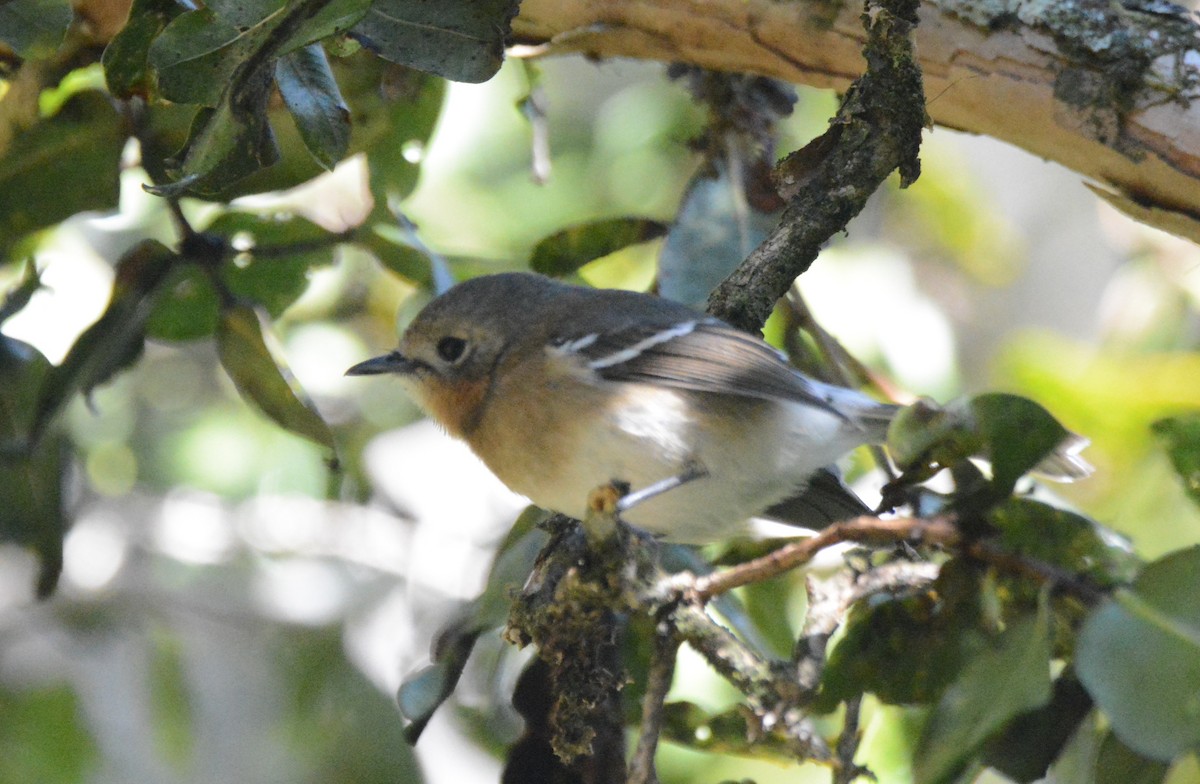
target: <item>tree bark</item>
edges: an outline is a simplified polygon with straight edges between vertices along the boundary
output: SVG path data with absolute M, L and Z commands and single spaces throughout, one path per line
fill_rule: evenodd
M 1200 243 L 1200 29 L 1195 16 L 1162 0 L 1125 0 L 1125 5 L 1097 0 L 996 0 L 922 0 L 915 38 L 917 57 L 924 73 L 928 113 L 937 125 L 999 138 L 1080 173 L 1100 196 L 1139 220 Z M 531 54 L 583 53 L 599 57 L 627 57 L 685 62 L 719 70 L 756 73 L 842 91 L 863 72 L 861 6 L 816 0 L 524 0 L 513 26 L 515 39 Z

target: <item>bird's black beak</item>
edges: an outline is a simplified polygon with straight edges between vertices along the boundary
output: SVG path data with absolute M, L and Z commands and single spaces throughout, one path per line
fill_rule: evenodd
M 416 363 L 405 357 L 398 350 L 393 352 L 358 363 L 344 372 L 346 376 L 358 376 L 410 372 L 414 367 Z

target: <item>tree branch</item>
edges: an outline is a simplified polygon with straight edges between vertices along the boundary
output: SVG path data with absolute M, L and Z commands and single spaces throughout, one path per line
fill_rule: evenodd
M 799 151 L 791 153 L 775 170 L 787 207 L 777 228 L 710 296 L 707 311 L 748 331 L 759 331 L 778 300 L 784 296 L 796 278 L 812 264 L 824 243 L 847 225 L 894 169 L 899 171 L 902 188 L 919 177 L 918 153 L 922 129 L 927 122 L 921 72 L 914 62 L 910 35 L 916 22 L 917 0 L 868 0 L 861 18 L 868 35 L 863 51 L 868 70 L 852 84 L 828 130 Z
M 1079 172 L 1110 203 L 1145 222 L 1200 243 L 1200 65 L 1197 19 L 1161 4 L 1091 0 L 1060 4 L 987 4 L 964 0 L 922 0 L 914 42 L 928 97 L 927 109 L 935 124 L 996 137 Z M 681 61 L 713 69 L 766 75 L 843 92 L 864 69 L 860 52 L 866 40 L 855 4 L 758 0 L 524 0 L 513 34 L 545 53 L 583 52 L 592 56 Z
M 813 537 L 796 541 L 760 557 L 726 569 L 696 578 L 690 589 L 691 597 L 700 602 L 706 602 L 717 595 L 747 584 L 768 579 L 807 563 L 821 551 L 833 545 L 849 542 L 862 544 L 885 545 L 901 543 L 953 546 L 960 541 L 960 532 L 949 518 L 903 518 L 883 519 L 872 516 L 863 516 L 848 521 L 836 523 L 822 530 Z
M 630 764 L 627 784 L 658 784 L 654 761 L 662 725 L 664 703 L 674 675 L 676 659 L 680 641 L 669 623 L 663 621 L 655 632 L 655 646 L 648 675 L 645 694 L 643 698 L 641 720 L 637 746 Z

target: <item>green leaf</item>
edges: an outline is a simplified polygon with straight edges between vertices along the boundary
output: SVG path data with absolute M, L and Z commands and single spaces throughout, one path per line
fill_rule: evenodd
M 233 257 L 222 269 L 221 276 L 232 293 L 240 297 L 249 298 L 262 305 L 272 318 L 279 316 L 307 289 L 310 270 L 315 266 L 332 263 L 335 249 L 340 237 L 304 218 L 293 215 L 278 217 L 228 210 L 206 227 L 206 232 L 229 238 L 237 248 L 247 247 L 243 255 Z
M 950 781 L 968 765 L 987 739 L 1016 716 L 1046 704 L 1051 698 L 1050 668 L 1051 642 L 1048 600 L 1043 600 L 1036 615 L 1019 618 L 965 665 L 958 679 L 946 689 L 926 724 L 914 754 L 914 780 L 919 784 Z
M 980 579 L 969 564 L 952 560 L 943 566 L 938 578 L 929 588 L 895 596 L 881 596 L 854 606 L 846 622 L 844 635 L 830 653 L 822 681 L 818 704 L 819 710 L 830 711 L 841 701 L 870 692 L 886 703 L 896 704 L 933 703 L 956 676 L 978 641 Z
M 287 0 L 211 0 L 204 5 L 224 20 L 239 29 L 248 29 L 285 6 Z
M 1153 423 L 1152 430 L 1162 443 L 1183 483 L 1185 489 L 1194 502 L 1200 505 L 1200 411 L 1162 419 Z
M 213 235 L 242 250 L 221 261 L 217 274 L 230 293 L 262 306 L 272 318 L 278 317 L 307 289 L 310 270 L 317 265 L 331 263 L 339 237 L 299 216 L 270 216 L 231 210 L 220 215 L 206 227 L 205 234 Z M 197 263 L 178 264 L 168 278 L 147 324 L 147 334 L 158 339 L 177 341 L 195 339 L 212 334 L 218 324 L 221 302 L 207 272 Z
M 39 59 L 49 57 L 58 49 L 73 18 L 72 5 L 66 0 L 10 0 L 0 4 L 0 40 L 7 44 L 23 59 Z
M 170 198 L 192 193 L 214 195 L 221 189 L 277 161 L 280 154 L 267 116 L 270 82 L 270 74 L 257 72 L 239 82 L 216 109 L 205 109 L 197 113 L 183 155 L 183 163 L 176 182 L 147 188 L 151 193 Z
M 277 63 L 275 76 L 280 95 L 292 116 L 309 151 L 323 168 L 330 169 L 346 155 L 350 134 L 350 113 L 339 91 L 323 49 L 319 44 L 312 44 L 283 56 Z
M 176 101 L 198 103 L 215 108 L 197 113 L 184 151 L 177 181 L 148 189 L 161 196 L 176 197 L 187 194 L 214 196 L 238 181 L 278 161 L 280 153 L 267 115 L 276 59 L 323 37 L 344 31 L 361 17 L 369 0 L 304 0 L 277 10 L 249 29 L 241 30 L 205 8 L 176 18 L 150 48 L 151 63 L 156 67 L 164 96 Z
M 1095 765 L 1095 784 L 1159 784 L 1166 779 L 1170 766 L 1164 762 L 1151 760 L 1133 751 L 1114 734 L 1109 731 L 1101 742 Z
M 993 470 L 993 483 L 999 493 L 1010 493 L 1019 478 L 1039 464 L 1071 435 L 1046 409 L 1034 401 L 1015 395 L 992 393 L 976 396 L 971 401 L 971 411 L 984 440 Z
M 177 263 L 164 282 L 162 294 L 157 300 L 147 320 L 146 331 L 148 337 L 166 341 L 181 341 L 192 340 L 211 335 L 215 330 L 219 319 L 220 299 L 209 277 L 204 270 L 194 263 Z
M 148 64 L 149 53 L 152 42 L 172 20 L 187 8 L 177 0 L 133 0 L 126 24 L 109 43 L 101 57 L 109 92 L 117 98 L 129 98 L 135 96 L 150 98 L 154 88 L 154 83 Z
M 1057 759 L 1069 740 L 1092 709 L 1093 703 L 1087 692 L 1072 674 L 1066 673 L 1054 681 L 1052 698 L 1046 705 L 1015 717 L 1000 734 L 991 738 L 986 744 L 982 761 L 987 765 L 998 770 L 1011 779 L 1024 784 L 1043 778 L 1051 764 Z
M 661 296 L 703 309 L 712 290 L 734 270 L 770 233 L 779 222 L 780 212 L 763 213 L 747 204 L 745 196 L 737 191 L 744 187 L 730 178 L 725 162 L 718 159 L 711 168 L 701 169 L 690 182 L 677 215 L 659 254 L 658 290 Z
M 992 462 L 992 485 L 998 496 L 1010 495 L 1019 477 L 1039 466 L 1072 436 L 1045 408 L 1032 400 L 1011 394 L 987 393 L 941 407 L 925 399 L 901 410 L 889 428 L 888 447 L 899 467 L 920 477 L 930 476 L 942 467 L 949 467 L 974 456 L 984 456 Z
M 423 149 L 431 136 L 440 112 L 446 88 L 444 80 L 395 65 L 363 51 L 352 56 L 334 61 L 333 68 L 351 112 L 353 126 L 349 154 L 366 153 L 370 170 L 371 189 L 378 206 L 385 209 L 390 199 L 402 199 L 415 188 L 421 161 L 405 158 L 413 144 Z
M 86 780 L 96 761 L 97 750 L 95 742 L 87 730 L 76 694 L 66 685 L 0 692 L 0 782 L 77 782 Z
M 1146 566 L 1131 588 L 1118 591 L 1089 617 L 1080 632 L 1075 663 L 1081 681 L 1110 720 L 1114 732 L 1132 750 L 1151 759 L 1167 762 L 1186 751 L 1200 748 L 1200 550 L 1200 545 L 1170 554 Z
M 484 82 L 498 71 L 503 59 L 505 39 L 509 33 L 511 20 L 517 13 L 520 0 L 442 0 L 438 3 L 419 0 L 377 0 L 352 32 L 364 46 L 387 60 L 456 81 Z
M 361 227 L 355 234 L 355 243 L 369 252 L 384 266 L 392 272 L 409 281 L 424 286 L 432 280 L 430 260 L 424 252 L 403 242 L 399 232 L 394 225 L 375 225 Z
M 250 22 L 260 12 L 268 10 L 266 4 L 246 5 L 246 14 L 230 13 L 230 19 L 213 7 L 206 7 L 180 15 L 172 21 L 152 43 L 148 60 L 156 72 L 161 96 L 171 101 L 215 107 L 229 88 L 250 77 L 250 72 L 235 79 L 235 71 L 253 59 L 252 72 L 272 68 L 274 59 L 321 39 L 347 30 L 362 17 L 370 0 L 336 0 L 323 4 L 308 0 L 280 7 Z M 222 6 L 227 14 L 236 4 Z M 305 18 L 318 5 L 316 14 Z
M 479 635 L 504 623 L 508 616 L 513 596 L 527 580 L 535 561 L 548 539 L 548 534 L 537 525 L 548 516 L 543 510 L 530 506 L 520 515 L 498 550 L 482 594 L 464 606 L 456 616 L 439 631 L 434 647 L 434 662 L 403 682 L 397 696 L 401 711 L 411 723 L 404 732 L 410 743 L 415 743 L 435 711 L 453 692 Z
M 23 309 L 28 303 L 34 294 L 43 287 L 38 269 L 32 259 L 26 262 L 25 272 L 21 280 L 7 292 L 3 301 L 0 305 L 0 325 Z
M 112 297 L 103 315 L 78 338 L 60 365 L 50 370 L 41 386 L 29 437 L 34 443 L 78 391 L 88 392 L 136 360 L 143 348 L 146 322 L 163 282 L 172 268 L 176 257 L 172 251 L 156 241 L 145 240 L 124 254 L 118 263 Z
M 0 156 L 0 258 L 23 235 L 55 224 L 81 211 L 115 209 L 117 205 L 121 154 L 126 140 L 122 124 L 107 97 L 98 92 L 90 91 L 73 95 L 56 115 L 40 122 L 17 136 Z
M 62 566 L 62 544 L 67 522 L 63 501 L 63 491 L 68 455 L 65 439 L 58 437 L 45 438 L 35 447 L 28 446 L 30 426 L 39 391 L 51 365 L 34 347 L 0 334 L 0 500 L 0 540 L 31 547 L 38 553 L 41 564 L 35 591 L 39 597 L 49 596 L 55 588 Z
M 1081 515 L 1026 498 L 1010 498 L 988 512 L 988 521 L 999 530 L 1001 544 L 1006 551 L 1050 563 L 1070 573 L 1085 575 L 1102 586 L 1126 584 L 1133 579 L 1141 568 L 1141 563 L 1126 540 L 1092 520 Z
M 219 356 L 223 366 L 244 398 L 282 427 L 334 452 L 335 448 L 333 436 L 327 424 L 303 398 L 290 373 L 272 354 L 267 346 L 259 316 L 251 306 L 235 305 L 222 311 L 216 335 Z
M 239 63 L 249 55 L 253 39 L 243 36 L 236 26 L 216 15 L 211 9 L 206 7 L 181 14 L 172 20 L 150 44 L 147 55 L 149 65 L 156 73 L 159 95 L 172 102 L 216 106 Z M 237 47 L 241 35 L 242 47 Z
M 573 273 L 586 264 L 628 246 L 658 238 L 665 234 L 666 226 L 659 222 L 643 218 L 626 217 L 594 221 L 569 227 L 541 240 L 533 250 L 530 266 L 534 271 L 551 276 L 563 276 Z

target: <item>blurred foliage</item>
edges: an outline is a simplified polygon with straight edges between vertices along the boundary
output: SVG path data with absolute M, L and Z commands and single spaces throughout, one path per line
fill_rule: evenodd
M 778 211 L 766 176 L 777 142 L 796 147 L 820 131 L 831 111 L 829 96 L 805 93 L 788 119 L 789 96 L 777 84 L 575 60 L 500 68 L 513 0 L 259 0 L 194 4 L 170 0 L 8 0 L 0 15 L 0 399 L 0 781 L 421 781 L 417 763 L 447 767 L 473 741 L 490 776 L 521 733 L 509 702 L 522 661 L 494 635 L 546 536 L 530 511 L 503 542 L 435 536 L 450 524 L 406 497 L 392 514 L 366 512 L 359 503 L 383 477 L 362 463 L 367 440 L 416 416 L 393 388 L 342 380 L 349 364 L 394 344 L 394 312 L 406 319 L 448 279 L 528 267 L 597 284 L 645 288 L 694 304 L 768 233 Z M 1014 330 L 993 364 L 995 392 L 910 408 L 893 429 L 889 447 L 911 482 L 951 474 L 954 493 L 915 490 L 921 511 L 962 513 L 972 535 L 1095 587 L 1097 602 L 1056 594 L 963 557 L 935 556 L 937 580 L 860 598 L 837 628 L 817 698 L 819 732 L 836 736 L 845 702 L 863 696 L 861 759 L 885 782 L 1036 780 L 1048 770 L 1068 782 L 1200 782 L 1198 555 L 1200 253 L 1160 237 L 1127 230 L 1095 337 Z M 989 199 L 967 155 L 939 138 L 926 148 L 924 177 L 904 193 L 887 188 L 827 257 L 836 276 L 804 290 L 813 312 L 883 378 L 955 390 L 958 357 L 970 354 L 967 296 L 1020 279 L 1030 241 Z M 827 769 L 791 765 L 724 682 L 684 653 L 667 713 L 662 781 L 828 781 Z M 844 579 L 819 570 L 724 596 L 713 608 L 749 644 L 783 661 L 805 629 L 809 587 Z M 1049 494 L 1026 478 L 1069 431 L 1086 434 L 1097 476 Z M 767 325 L 775 342 L 821 360 L 825 336 L 792 313 Z M 649 624 L 634 625 L 626 645 L 634 678 L 644 675 Z M 837 563 L 839 576 L 903 563 L 909 552 Z M 549 181 L 530 176 L 534 132 L 549 140 Z M 405 743 L 443 715 L 472 741 L 429 731 L 416 753 Z M 693 551 L 677 551 L 671 569 L 708 569 Z M 634 722 L 641 684 L 624 692 Z M 548 98 L 548 112 L 521 111 Z

